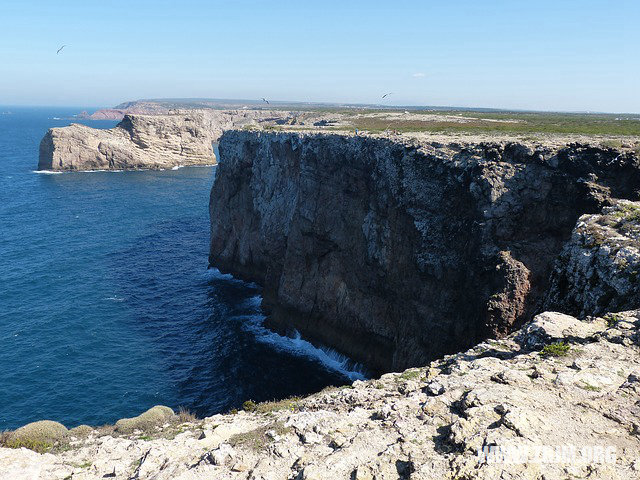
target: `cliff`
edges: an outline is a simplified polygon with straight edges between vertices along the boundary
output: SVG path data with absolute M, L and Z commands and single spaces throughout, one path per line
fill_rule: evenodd
M 481 343 L 471 349 L 401 373 L 391 373 L 370 381 L 357 381 L 345 388 L 330 388 L 304 399 L 291 399 L 261 404 L 245 403 L 246 411 L 214 416 L 200 420 L 173 414 L 167 407 L 156 407 L 135 418 L 118 421 L 114 426 L 93 427 L 83 426 L 68 430 L 61 424 L 37 422 L 5 435 L 12 446 L 30 445 L 48 453 L 39 453 L 23 448 L 0 448 L 0 478 L 85 479 L 111 478 L 149 480 L 240 479 L 244 480 L 285 479 L 315 480 L 338 479 L 375 480 L 510 479 L 515 480 L 581 478 L 610 480 L 638 478 L 640 471 L 640 406 L 640 311 L 636 310 L 584 321 L 557 313 L 543 313 L 508 338 Z M 48 443 L 33 441 L 46 430 L 49 434 Z
M 180 165 L 210 165 L 216 162 L 211 143 L 217 141 L 225 130 L 237 128 L 259 129 L 287 125 L 313 124 L 320 119 L 335 118 L 332 114 L 243 109 L 233 110 L 163 110 L 164 114 L 143 115 L 139 114 L 123 114 L 124 118 L 115 128 L 106 130 L 92 128 L 78 124 L 50 129 L 41 141 L 38 170 L 152 169 L 167 168 Z M 135 109 L 144 111 L 144 105 L 134 105 Z
M 222 159 L 211 194 L 211 265 L 264 286 L 263 303 L 273 329 L 297 329 L 306 337 L 335 348 L 377 371 L 401 370 L 467 348 L 488 337 L 505 335 L 542 308 L 545 300 L 552 304 L 566 284 L 574 297 L 580 289 L 577 277 L 549 280 L 559 256 L 571 238 L 578 219 L 584 214 L 596 214 L 621 198 L 637 199 L 640 188 L 640 164 L 637 153 L 584 144 L 528 144 L 509 142 L 477 142 L 447 138 L 429 140 L 400 137 L 241 132 L 233 131 L 223 134 L 218 148 Z M 559 303 L 565 313 L 596 313 L 590 304 L 572 303 L 568 297 Z M 639 306 L 637 296 L 630 294 L 629 300 L 602 304 Z
M 205 125 L 202 118 L 196 114 L 182 115 L 149 116 L 127 115 L 116 127 L 107 130 L 95 129 L 77 124 L 66 127 L 50 129 L 40 143 L 38 170 L 87 170 L 106 169 L 110 170 L 171 168 L 175 166 L 216 164 L 216 160 L 212 146 L 213 137 L 211 132 Z

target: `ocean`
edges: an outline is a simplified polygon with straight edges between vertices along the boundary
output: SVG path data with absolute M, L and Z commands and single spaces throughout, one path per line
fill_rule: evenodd
M 187 167 L 168 171 L 36 173 L 39 142 L 49 127 L 68 125 L 80 108 L 25 108 L 0 106 L 0 430 L 12 429 L 34 420 L 53 419 L 70 428 L 81 424 L 100 425 L 140 413 L 157 404 L 187 409 L 203 417 L 238 407 L 246 400 L 262 401 L 315 392 L 329 385 L 341 385 L 363 377 L 365 372 L 330 349 L 317 348 L 300 338 L 285 338 L 262 327 L 260 288 L 207 268 L 209 234 L 208 199 L 216 167 Z M 95 128 L 111 128 L 117 121 L 81 121 Z

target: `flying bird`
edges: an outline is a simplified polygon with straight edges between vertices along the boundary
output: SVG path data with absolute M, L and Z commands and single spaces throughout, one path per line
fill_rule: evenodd
M 265 103 L 269 104 L 269 101 L 267 99 L 263 98 L 262 97 L 263 102 L 267 102 Z
M 57 50 L 56 54 L 58 55 L 67 45 L 63 45 Z
M 383 99 L 388 96 L 394 93 L 392 92 L 391 92 L 384 94 L 382 97 Z

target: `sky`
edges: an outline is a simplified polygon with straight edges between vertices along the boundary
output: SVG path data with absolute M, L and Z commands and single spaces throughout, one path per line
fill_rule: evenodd
M 640 0 L 423 0 L 419 1 L 299 0 L 174 1 L 154 0 L 60 0 L 56 1 L 0 0 L 0 105 L 107 106 L 142 98 L 224 98 L 322 102 L 477 107 L 566 111 L 640 112 Z M 68 46 L 57 56 L 56 51 L 63 43 Z

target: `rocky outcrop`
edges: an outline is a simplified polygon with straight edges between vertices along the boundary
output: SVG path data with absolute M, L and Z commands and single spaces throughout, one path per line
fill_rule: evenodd
M 41 142 L 38 170 L 159 169 L 185 165 L 208 165 L 216 163 L 211 142 L 217 142 L 224 131 L 236 128 L 256 130 L 311 124 L 319 118 L 334 118 L 336 115 L 321 113 L 239 109 L 233 110 L 169 110 L 151 103 L 157 110 L 149 109 L 150 115 L 123 113 L 123 119 L 115 128 L 107 130 L 92 128 L 78 124 L 50 129 Z M 135 104 L 130 111 L 144 110 L 144 105 Z
M 581 216 L 570 240 L 563 249 L 556 263 L 551 280 L 551 286 L 545 304 L 545 308 L 574 312 L 582 316 L 635 308 L 640 302 L 640 203 L 621 200 L 609 207 L 605 207 L 602 213 Z
M 116 127 L 108 130 L 96 129 L 77 124 L 66 127 L 50 129 L 41 142 L 40 146 L 38 170 L 58 170 L 62 171 L 91 170 L 159 169 L 185 165 L 208 165 L 217 163 L 212 146 L 214 138 L 200 115 L 190 114 L 151 116 L 127 115 Z
M 401 370 L 474 345 L 481 339 L 510 332 L 537 311 L 549 291 L 549 278 L 555 261 L 582 214 L 599 212 L 616 198 L 637 199 L 640 186 L 640 163 L 635 152 L 577 144 L 557 146 L 551 144 L 529 145 L 510 142 L 432 141 L 400 137 L 234 132 L 224 133 L 219 148 L 222 159 L 211 195 L 211 265 L 264 285 L 263 305 L 270 315 L 270 325 L 277 329 L 297 329 L 306 337 L 333 347 L 378 371 Z M 584 313 L 584 309 L 566 308 L 567 313 Z
M 160 423 L 122 435 L 108 427 L 70 431 L 66 440 L 43 455 L 26 449 L 0 448 L 0 478 L 87 479 L 108 478 L 150 480 L 237 479 L 247 480 L 280 479 L 324 480 L 329 479 L 405 479 L 420 480 L 509 478 L 514 480 L 579 478 L 598 479 L 631 479 L 640 476 L 640 311 L 617 312 L 615 326 L 608 318 L 593 318 L 588 321 L 553 312 L 542 313 L 506 339 L 484 342 L 471 349 L 401 373 L 389 373 L 376 380 L 358 381 L 345 388 L 331 388 L 309 397 L 255 405 L 248 402 L 247 410 L 198 420 L 165 417 Z

